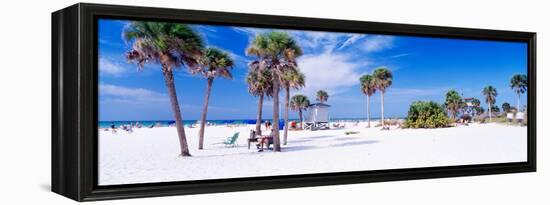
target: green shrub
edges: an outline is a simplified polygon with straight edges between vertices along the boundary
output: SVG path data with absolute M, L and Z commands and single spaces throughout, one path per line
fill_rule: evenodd
M 412 103 L 409 109 L 407 117 L 403 127 L 406 128 L 433 128 L 448 127 L 451 122 L 451 120 L 446 116 L 442 106 L 437 103 L 432 101 L 428 102 L 421 101 L 417 101 Z

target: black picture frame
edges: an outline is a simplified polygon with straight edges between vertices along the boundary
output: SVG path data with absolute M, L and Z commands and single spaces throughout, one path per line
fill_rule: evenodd
M 172 9 L 80 3 L 52 13 L 52 185 L 52 191 L 77 201 L 85 201 L 190 194 L 283 188 L 403 180 L 527 172 L 536 172 L 536 33 L 464 28 L 356 21 L 235 13 Z M 124 19 L 174 21 L 179 22 L 294 29 L 364 33 L 409 35 L 466 39 L 525 42 L 528 44 L 528 79 L 529 83 L 528 102 L 528 144 L 527 162 L 421 168 L 394 169 L 388 170 L 262 177 L 157 183 L 104 186 L 98 186 L 97 179 L 97 118 L 98 97 L 97 56 L 97 20 L 101 17 Z

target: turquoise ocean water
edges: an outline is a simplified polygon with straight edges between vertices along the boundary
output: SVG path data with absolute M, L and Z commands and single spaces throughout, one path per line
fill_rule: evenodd
M 172 120 L 138 120 L 136 121 L 99 121 L 98 126 L 100 128 L 108 128 L 114 125 L 118 127 L 122 125 L 128 125 L 138 123 L 143 127 L 151 127 L 157 124 L 162 127 L 171 125 L 176 122 Z M 238 120 L 208 120 L 206 121 L 214 125 L 237 124 L 257 124 L 255 119 L 242 120 L 244 119 L 240 119 Z M 366 118 L 332 118 L 330 122 L 339 122 L 346 121 L 350 122 L 359 121 L 366 121 Z M 197 123 L 197 120 L 184 120 L 184 125 L 186 126 L 191 125 Z M 371 118 L 371 121 L 379 120 L 379 118 Z M 289 119 L 289 121 L 298 121 L 298 119 Z M 267 120 L 272 121 L 269 119 L 263 119 L 264 123 Z M 283 124 L 283 120 L 280 120 L 280 124 Z M 394 117 L 390 119 L 395 119 Z

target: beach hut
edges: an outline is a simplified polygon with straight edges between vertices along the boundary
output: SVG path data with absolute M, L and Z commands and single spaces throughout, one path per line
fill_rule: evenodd
M 312 104 L 307 107 L 308 113 L 306 119 L 305 125 L 305 129 L 315 130 L 320 129 L 329 129 L 329 111 L 330 105 L 322 103 L 314 103 L 316 104 Z

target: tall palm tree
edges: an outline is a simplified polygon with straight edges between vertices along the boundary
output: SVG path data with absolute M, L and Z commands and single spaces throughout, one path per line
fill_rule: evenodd
M 384 116 L 384 94 L 387 89 L 392 85 L 393 80 L 393 76 L 390 70 L 385 67 L 381 67 L 376 69 L 373 73 L 374 82 L 376 90 L 380 91 L 381 97 L 381 123 L 382 127 L 385 127 Z
M 457 114 L 460 110 L 463 107 L 464 103 L 461 96 L 460 95 L 456 90 L 451 90 L 446 93 L 445 107 L 450 113 L 451 117 L 453 120 L 455 119 Z
M 483 89 L 482 93 L 485 97 L 485 100 L 488 105 L 489 117 L 491 121 L 492 119 L 492 108 L 494 103 L 496 103 L 496 98 L 498 94 L 496 88 L 495 88 L 492 86 L 488 86 Z
M 267 69 L 272 70 L 273 96 L 273 112 L 274 152 L 281 152 L 281 146 L 279 134 L 279 96 L 281 77 L 284 70 L 293 69 L 298 69 L 296 58 L 302 55 L 302 51 L 298 44 L 290 35 L 285 32 L 275 31 L 271 31 L 257 35 L 246 50 L 247 55 L 256 57 L 257 59 L 250 63 L 260 69 Z
M 516 93 L 518 97 L 517 100 L 517 106 L 518 112 L 520 109 L 520 96 L 527 91 L 528 82 L 527 75 L 523 74 L 515 74 L 511 79 L 510 85 L 511 87 Z
M 259 97 L 258 106 L 258 111 L 257 115 L 255 128 L 257 135 L 261 135 L 261 131 L 262 113 L 264 97 L 268 97 L 268 98 L 272 96 L 272 79 L 270 70 L 260 70 L 250 66 L 248 74 L 246 78 L 246 82 L 248 85 L 248 89 L 249 93 L 255 96 Z
M 206 48 L 203 55 L 199 60 L 199 64 L 202 65 L 197 69 L 192 70 L 192 74 L 198 74 L 204 76 L 207 80 L 207 85 L 205 93 L 205 99 L 201 116 L 199 132 L 199 143 L 198 148 L 203 150 L 204 138 L 204 131 L 205 127 L 208 108 L 210 95 L 214 79 L 218 77 L 232 79 L 232 77 L 230 69 L 233 67 L 234 63 L 232 59 L 228 53 L 216 48 Z
M 299 115 L 300 127 L 301 129 L 303 126 L 303 116 L 302 111 L 307 110 L 307 108 L 310 104 L 310 102 L 308 98 L 306 96 L 302 95 L 294 95 L 291 100 L 290 105 L 291 109 L 294 111 L 298 111 Z
M 187 25 L 178 23 L 154 22 L 149 22 L 133 21 L 123 30 L 123 36 L 127 42 L 132 42 L 132 49 L 126 55 L 127 61 L 137 63 L 138 69 L 141 70 L 145 63 L 154 62 L 160 64 L 169 96 L 180 144 L 180 156 L 191 156 L 189 151 L 180 109 L 176 93 L 173 72 L 173 70 L 185 65 L 189 68 L 196 68 L 204 46 L 200 35 Z
M 289 109 L 290 93 L 290 89 L 299 89 L 304 87 L 305 85 L 305 75 L 298 70 L 292 69 L 288 69 L 284 71 L 283 70 L 282 77 L 281 75 L 282 80 L 281 84 L 285 90 L 285 99 L 284 122 L 284 131 L 283 144 L 285 145 L 287 144 L 288 132 L 288 115 Z
M 367 113 L 368 123 L 367 127 L 371 127 L 370 122 L 371 115 L 370 108 L 370 97 L 376 92 L 376 88 L 374 79 L 372 75 L 365 74 L 367 75 L 364 75 L 360 78 L 361 90 L 367 97 Z
M 317 90 L 316 96 L 316 100 L 321 103 L 323 103 L 327 101 L 328 101 L 329 96 L 327 92 L 323 90 L 319 90 L 318 92 Z

